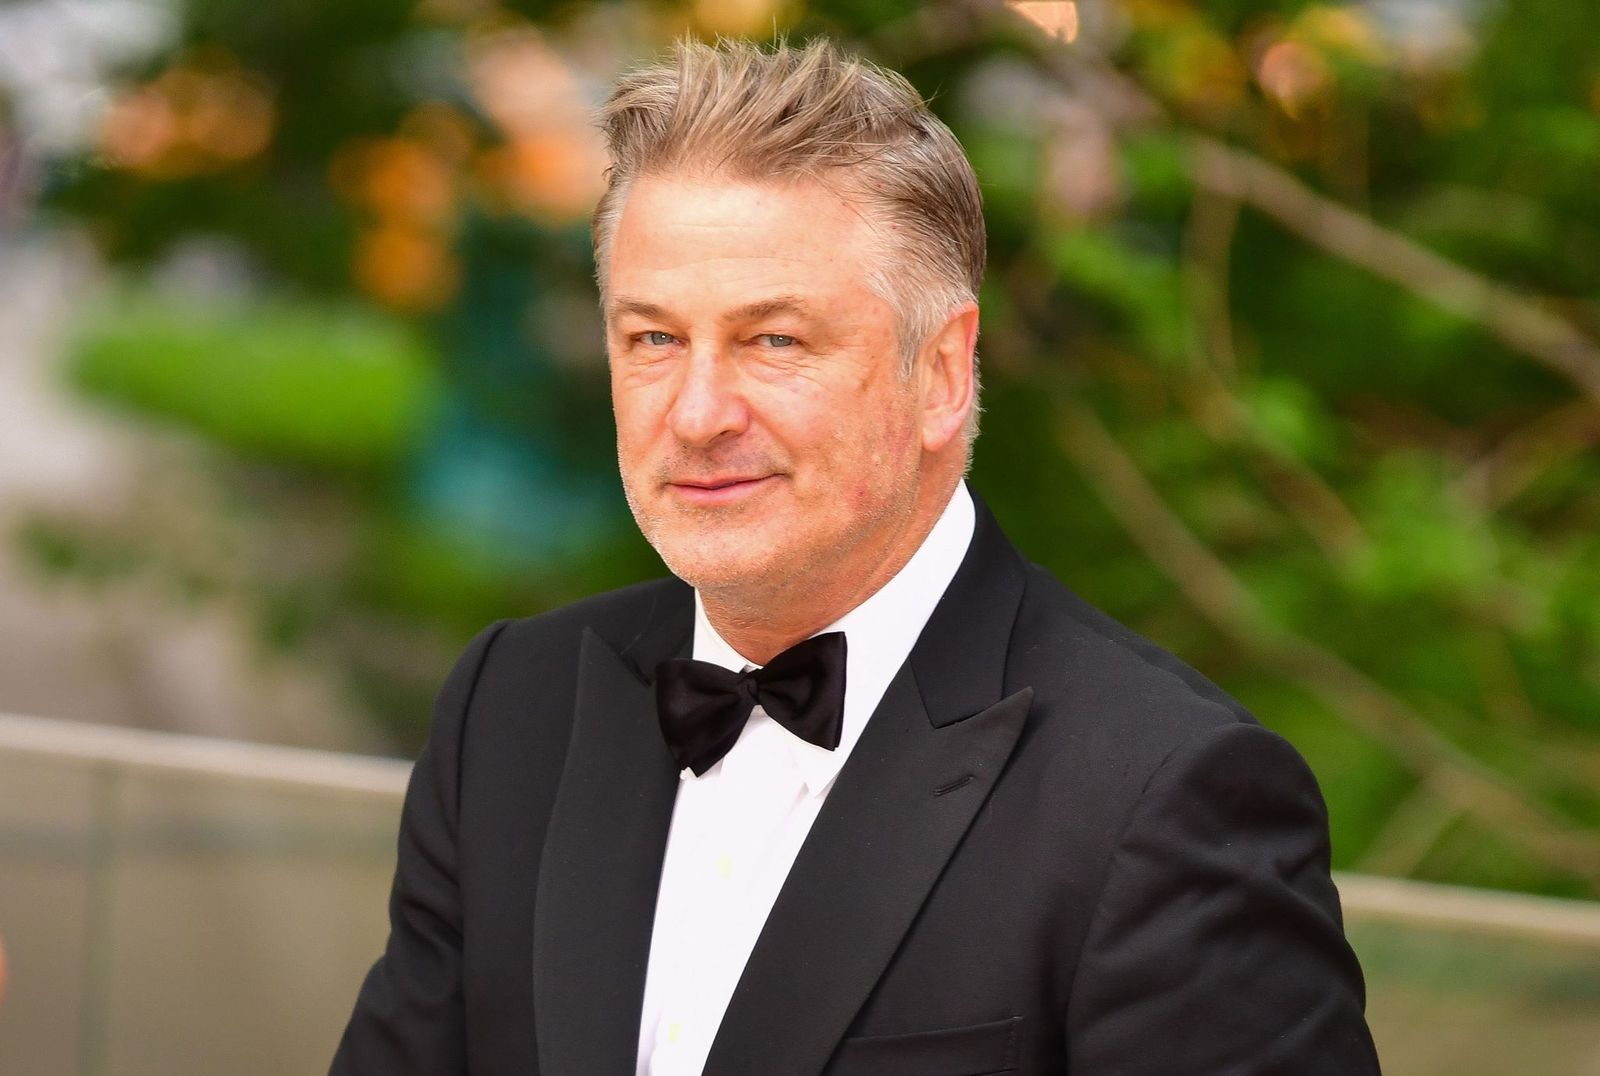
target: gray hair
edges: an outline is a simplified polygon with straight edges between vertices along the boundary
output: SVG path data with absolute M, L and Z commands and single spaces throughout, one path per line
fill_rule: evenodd
M 796 48 L 781 42 L 769 50 L 744 41 L 677 42 L 673 61 L 641 67 L 623 76 L 598 116 L 612 161 L 592 225 L 596 270 L 602 298 L 606 291 L 611 242 L 630 186 L 641 176 L 688 171 L 759 181 L 807 178 L 831 184 L 862 204 L 887 248 L 868 285 L 896 311 L 902 375 L 910 377 L 917 350 L 961 304 L 976 300 L 986 261 L 986 239 L 980 191 L 971 165 L 956 139 L 903 76 L 841 52 L 825 38 Z M 964 436 L 969 448 L 977 430 L 976 386 Z

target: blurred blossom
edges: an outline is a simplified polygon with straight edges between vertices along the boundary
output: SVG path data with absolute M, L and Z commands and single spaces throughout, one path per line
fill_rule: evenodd
M 363 292 L 389 308 L 408 313 L 436 311 L 456 296 L 461 272 L 453 248 L 454 230 L 460 207 L 463 172 L 478 141 L 471 121 L 454 107 L 430 101 L 414 108 L 401 122 L 399 136 L 359 140 L 340 149 L 330 165 L 330 181 L 336 193 L 359 209 L 366 223 L 353 253 L 353 277 Z
M 1248 47 L 1254 76 L 1264 92 L 1289 118 L 1302 119 L 1312 103 L 1333 97 L 1342 64 L 1384 69 L 1397 68 L 1416 74 L 1445 74 L 1468 61 L 1476 46 L 1466 22 L 1478 5 L 1472 0 L 1372 0 L 1368 4 L 1346 5 L 1323 4 L 1309 7 L 1287 22 L 1272 21 L 1255 32 Z
M 1037 183 L 1039 198 L 1048 213 L 1072 221 L 1101 216 L 1120 206 L 1124 194 L 1112 114 L 1097 102 L 1080 99 L 1030 66 L 999 58 L 974 68 L 962 87 L 961 108 L 970 123 L 991 133 L 1036 142 L 1039 152 L 1037 175 L 1021 180 L 1031 188 Z
M 479 161 L 479 177 L 513 209 L 553 223 L 583 219 L 594 207 L 603 189 L 603 170 L 607 163 L 600 147 L 565 134 L 550 133 L 516 137 L 509 145 L 486 151 Z
M 1482 0 L 1370 0 L 1366 5 L 1373 20 L 1397 53 L 1400 64 L 1407 70 L 1423 73 L 1457 69 L 1466 66 L 1478 48 L 1470 26 L 1481 16 Z
M 363 291 L 386 306 L 400 311 L 417 313 L 440 309 L 452 297 L 458 284 L 458 267 L 443 238 L 436 232 L 400 221 L 386 220 L 363 232 L 357 243 L 354 269 L 357 284 Z
M 1301 118 L 1312 103 L 1331 96 L 1336 88 L 1336 63 L 1352 63 L 1372 67 L 1385 67 L 1393 63 L 1393 50 L 1373 17 L 1360 7 L 1321 5 L 1309 7 L 1288 23 L 1270 22 L 1254 34 L 1248 47 L 1256 80 L 1268 97 L 1290 118 Z
M 477 37 L 468 46 L 469 83 L 480 105 L 506 135 L 506 144 L 483 153 L 477 172 L 492 194 L 516 210 L 557 222 L 581 219 L 591 210 L 603 189 L 603 174 L 607 161 L 601 137 L 590 120 L 592 105 L 578 76 L 532 26 L 520 26 Z
M 1047 102 L 1042 110 L 1047 132 L 1041 180 L 1041 196 L 1045 204 L 1071 221 L 1104 216 L 1121 206 L 1123 190 L 1117 145 L 1101 111 L 1084 101 L 1062 97 Z
M 331 176 L 336 191 L 381 220 L 415 226 L 438 226 L 447 222 L 455 207 L 454 179 L 447 163 L 428 147 L 411 138 L 397 137 L 359 141 L 342 149 L 334 159 Z
M 1345 6 L 1318 6 L 1307 9 L 1296 21 L 1296 32 L 1308 40 L 1329 50 L 1375 65 L 1382 64 L 1389 60 L 1390 50 L 1382 34 L 1370 15 L 1360 8 Z
M 532 133 L 572 125 L 587 126 L 589 105 L 572 70 L 538 30 L 531 25 L 521 24 L 473 36 L 467 45 L 470 88 L 486 113 L 507 133 Z
M 167 70 L 151 82 L 121 94 L 107 110 L 100 129 L 100 148 L 112 165 L 136 171 L 152 179 L 172 179 L 219 171 L 256 157 L 265 150 L 272 136 L 276 113 L 270 95 L 258 79 L 240 69 L 226 54 L 212 51 Z
M 771 30 L 779 7 L 777 0 L 693 0 L 693 19 L 703 31 L 730 36 L 753 36 L 763 34 Z
M 11 101 L 17 138 L 36 156 L 64 155 L 80 150 L 94 140 L 107 101 L 105 86 L 112 71 L 165 47 L 176 34 L 177 20 L 172 5 L 161 0 L 15 0 L 0 4 L 0 95 Z
M 1276 41 L 1265 47 L 1255 65 L 1256 78 L 1263 90 L 1291 117 L 1298 117 L 1309 102 L 1323 94 L 1330 81 L 1330 72 L 1327 64 L 1319 52 L 1298 41 L 1290 39 Z
M 460 274 L 450 247 L 450 234 L 456 212 L 458 183 L 451 165 L 436 149 L 414 138 L 394 137 L 359 141 L 342 149 L 335 157 L 329 175 L 336 192 L 362 210 L 366 223 L 353 254 L 353 277 L 362 291 L 391 309 L 415 313 L 439 309 L 454 296 Z M 427 132 L 427 122 L 401 125 Z
M 1076 40 L 1079 30 L 1079 12 L 1077 3 L 1067 0 L 1008 0 L 1007 6 L 1048 35 L 1068 43 Z

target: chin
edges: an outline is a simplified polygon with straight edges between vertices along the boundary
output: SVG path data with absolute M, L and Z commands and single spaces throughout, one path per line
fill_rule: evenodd
M 699 590 L 713 590 L 739 586 L 757 582 L 769 577 L 770 569 L 764 558 L 760 564 L 753 564 L 741 558 L 709 555 L 704 551 L 665 550 L 656 547 L 664 563 L 675 576 Z
M 753 535 L 734 544 L 700 535 L 646 535 L 667 567 L 674 575 L 700 590 L 718 589 L 764 583 L 782 575 L 784 563 L 791 554 L 777 550 L 771 535 Z

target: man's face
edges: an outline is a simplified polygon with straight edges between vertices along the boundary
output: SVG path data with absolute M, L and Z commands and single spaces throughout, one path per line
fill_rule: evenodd
M 629 193 L 611 244 L 606 324 L 620 467 L 627 498 L 642 531 L 675 574 L 703 590 L 782 589 L 796 584 L 852 587 L 905 544 L 923 472 L 918 390 L 898 374 L 896 322 L 892 308 L 867 285 L 877 246 L 857 209 L 814 181 L 773 186 L 669 176 L 638 179 Z

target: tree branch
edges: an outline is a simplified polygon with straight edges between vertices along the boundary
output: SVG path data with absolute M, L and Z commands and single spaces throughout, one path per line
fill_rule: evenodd
M 1500 443 L 1473 462 L 1456 483 L 1457 493 L 1488 511 L 1497 510 L 1512 500 L 1552 467 L 1593 448 L 1600 440 L 1600 408 L 1594 400 L 1581 396 L 1559 406 L 1505 437 Z
M 1600 346 L 1567 320 L 1539 306 L 1535 301 L 1467 269 L 1313 190 L 1286 170 L 1204 134 L 1189 135 L 1195 180 L 1213 192 L 1247 203 L 1319 247 L 1442 308 L 1485 327 L 1507 345 L 1560 375 L 1600 402 Z
M 1550 868 L 1579 876 L 1600 893 L 1600 840 L 1528 799 L 1493 772 L 1438 735 L 1408 704 L 1332 651 L 1275 623 L 1250 592 L 1160 498 L 1153 487 L 1087 407 L 1056 391 L 1056 438 L 1133 540 L 1175 584 L 1188 602 L 1218 629 L 1263 662 L 1300 681 L 1334 713 L 1387 748 L 1400 763 L 1419 777 L 1432 774 L 1434 790 L 1455 808 L 1524 844 Z

